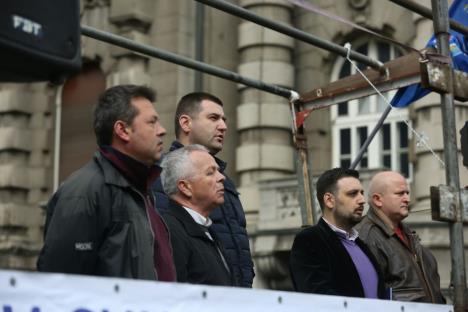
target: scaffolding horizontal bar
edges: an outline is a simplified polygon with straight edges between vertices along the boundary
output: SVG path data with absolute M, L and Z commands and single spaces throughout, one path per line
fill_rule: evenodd
M 320 108 L 347 101 L 375 94 L 377 93 L 360 74 L 356 73 L 333 82 L 324 87 L 317 88 L 302 94 L 300 100 L 306 109 L 316 108 Z M 418 53 L 412 53 L 390 61 L 384 64 L 388 72 L 387 76 L 383 77 L 376 70 L 369 69 L 362 72 L 376 87 L 380 92 L 384 92 L 395 89 L 401 88 L 421 81 L 421 71 Z
M 392 2 L 400 6 L 419 14 L 420 15 L 429 19 L 433 20 L 433 14 L 431 9 L 424 6 L 418 3 L 412 1 L 406 0 L 389 0 Z M 449 23 L 451 28 L 465 35 L 466 36 L 468 36 L 468 27 L 458 22 L 451 19 L 450 18 Z
M 81 25 L 81 34 L 105 42 L 124 48 L 149 56 L 164 60 L 176 64 L 196 70 L 221 78 L 238 83 L 290 99 L 293 95 L 294 92 L 285 88 L 242 76 L 237 73 L 199 61 L 194 60 L 189 58 L 148 45 L 136 42 L 127 38 L 104 31 L 93 28 L 85 25 Z
M 328 51 L 336 53 L 344 57 L 346 57 L 348 53 L 347 49 L 337 44 L 312 35 L 296 28 L 272 20 L 255 14 L 241 7 L 222 0 L 195 0 L 204 4 L 238 17 L 245 19 L 254 23 L 287 35 L 298 40 L 305 42 Z M 352 50 L 349 53 L 350 58 L 358 62 L 379 70 L 383 70 L 383 64 L 379 61 L 371 58 L 365 55 Z

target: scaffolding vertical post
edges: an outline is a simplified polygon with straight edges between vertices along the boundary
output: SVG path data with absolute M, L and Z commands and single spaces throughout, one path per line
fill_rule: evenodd
M 308 157 L 307 146 L 307 137 L 305 133 L 305 129 L 303 123 L 298 127 L 296 123 L 295 112 L 303 110 L 303 106 L 297 101 L 291 101 L 291 108 L 293 116 L 293 140 L 297 153 L 296 162 L 296 166 L 299 188 L 298 187 L 299 194 L 298 198 L 300 203 L 302 224 L 303 227 L 314 225 L 316 222 L 316 213 L 314 197 L 314 188 L 313 179 L 310 168 L 311 168 L 310 158 Z
M 458 196 L 459 200 L 455 208 L 456 221 L 449 223 L 450 232 L 451 266 L 451 281 L 454 288 L 454 312 L 465 312 L 466 303 L 465 299 L 466 285 L 466 277 L 464 255 L 463 222 L 463 212 L 461 200 L 461 196 Z M 458 152 L 456 142 L 455 110 L 453 93 L 443 93 L 441 96 L 441 102 L 443 129 L 445 170 L 446 174 L 446 184 L 459 192 L 460 192 L 460 186 L 458 160 Z M 449 29 L 448 7 L 447 0 L 431 0 L 433 15 L 434 32 L 437 39 L 438 52 L 443 55 L 450 57 L 449 40 L 450 36 Z M 453 82 L 449 81 L 451 88 L 453 91 Z

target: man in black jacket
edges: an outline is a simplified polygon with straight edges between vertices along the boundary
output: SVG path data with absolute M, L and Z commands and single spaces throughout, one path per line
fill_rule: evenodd
M 196 284 L 234 286 L 235 282 L 232 271 L 227 262 L 223 248 L 219 242 L 215 233 L 210 229 L 212 222 L 209 216 L 211 212 L 224 202 L 224 189 L 223 182 L 225 178 L 219 171 L 219 167 L 206 148 L 200 145 L 189 145 L 168 153 L 161 164 L 163 171 L 161 177 L 163 188 L 169 197 L 169 209 L 164 215 L 170 231 L 178 282 L 186 282 Z
M 39 271 L 68 273 L 167 281 L 175 281 L 175 273 L 168 231 L 161 217 L 154 209 L 154 199 L 150 187 L 159 174 L 160 168 L 153 165 L 160 159 L 163 147 L 162 138 L 166 132 L 160 123 L 159 117 L 153 105 L 155 98 L 154 91 L 146 87 L 131 85 L 114 86 L 106 91 L 101 96 L 94 112 L 94 128 L 99 148 L 90 162 L 70 176 L 61 186 L 48 203 L 44 243 L 37 264 Z
M 376 298 L 386 298 L 384 284 L 376 261 L 364 243 L 359 239 L 357 231 L 352 228 L 361 220 L 365 202 L 363 188 L 359 180 L 359 174 L 356 170 L 336 168 L 324 172 L 317 181 L 317 197 L 322 210 L 323 216 L 316 225 L 303 230 L 295 238 L 291 252 L 290 261 L 290 269 L 295 290 L 302 292 L 355 297 Z
M 246 229 L 246 221 L 244 211 L 234 184 L 226 175 L 224 171 L 227 163 L 214 156 L 222 150 L 227 128 L 223 108 L 223 104 L 220 99 L 208 93 L 197 92 L 188 94 L 181 98 L 176 109 L 175 120 L 175 131 L 177 140 L 172 143 L 171 151 L 183 147 L 184 145 L 199 144 L 207 148 L 220 168 L 225 177 L 224 184 L 225 191 L 224 198 L 224 204 L 220 205 L 219 209 L 215 209 L 210 216 L 213 222 L 212 229 L 222 243 L 226 250 L 227 261 L 231 266 L 238 285 L 244 287 L 252 287 L 254 273 L 249 244 L 249 239 Z M 168 198 L 162 188 L 159 178 L 153 186 L 156 197 L 156 208 L 163 212 L 168 210 L 169 206 Z

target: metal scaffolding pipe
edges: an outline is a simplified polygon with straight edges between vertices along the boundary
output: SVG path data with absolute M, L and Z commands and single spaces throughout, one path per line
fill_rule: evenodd
M 392 106 L 388 105 L 385 110 L 382 114 L 376 125 L 371 132 L 361 147 L 356 157 L 350 166 L 350 169 L 355 169 L 360 162 L 365 152 L 377 133 L 379 131 L 387 117 L 391 111 L 392 110 Z
M 422 5 L 412 1 L 408 0 L 389 0 L 392 2 L 400 6 L 419 14 L 420 15 L 427 18 L 432 20 L 434 19 L 433 15 L 432 10 Z M 452 29 L 457 31 L 463 34 L 468 36 L 468 27 L 456 21 L 450 19 L 449 22 Z
M 344 57 L 348 56 L 348 50 L 337 44 L 312 35 L 303 31 L 287 25 L 280 23 L 271 20 L 255 14 L 241 7 L 222 0 L 195 0 L 197 1 L 225 12 L 247 20 L 257 24 L 284 34 L 296 39 L 310 44 L 326 50 L 332 52 L 336 53 Z M 384 67 L 382 63 L 363 54 L 351 50 L 349 53 L 350 58 L 356 61 L 372 67 L 380 71 L 384 71 Z
M 124 48 L 149 56 L 164 60 L 176 64 L 206 73 L 221 78 L 242 84 L 290 99 L 293 91 L 278 86 L 242 76 L 237 73 L 228 70 L 195 60 L 145 44 L 138 43 L 130 39 L 84 25 L 81 25 L 81 34 L 105 42 Z
M 463 204 L 459 193 L 458 199 L 458 203 L 453 207 L 456 220 L 449 223 L 450 244 L 451 256 L 451 281 L 454 288 L 454 297 L 453 303 L 455 312 L 464 312 L 466 305 L 466 279 L 463 230 Z M 445 170 L 447 185 L 460 192 L 460 183 L 458 161 L 458 152 L 456 140 L 455 107 L 453 93 L 443 93 L 441 96 L 441 103 L 443 131 Z M 431 0 L 433 15 L 434 32 L 437 39 L 438 52 L 445 56 L 450 56 L 449 40 L 450 36 L 449 31 L 448 5 L 446 0 Z M 454 86 L 449 86 L 452 91 Z M 448 83 L 453 84 L 449 80 Z

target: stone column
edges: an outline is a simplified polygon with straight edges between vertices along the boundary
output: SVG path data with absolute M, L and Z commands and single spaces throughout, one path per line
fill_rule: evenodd
M 154 2 L 153 0 L 136 0 L 132 1 L 120 0 L 111 0 L 110 7 L 109 21 L 113 26 L 110 30 L 117 34 L 128 38 L 140 43 L 149 43 L 150 39 L 147 35 L 154 18 L 152 15 Z M 108 86 L 120 84 L 133 84 L 150 85 L 151 80 L 147 70 L 148 57 L 133 52 L 129 50 L 120 48 L 115 46 L 110 46 L 110 55 L 116 60 L 112 70 L 113 71 L 108 77 Z
M 281 97 L 239 85 L 240 101 L 237 111 L 237 127 L 239 138 L 239 145 L 236 151 L 237 163 L 236 167 L 239 177 L 239 190 L 245 211 L 249 229 L 253 228 L 257 222 L 260 205 L 259 189 L 257 182 L 261 180 L 281 178 L 294 172 L 294 152 L 291 142 L 291 116 L 288 101 Z M 293 39 L 247 21 L 242 21 L 239 27 L 239 43 L 240 61 L 238 72 L 243 75 L 288 88 L 294 88 L 294 67 L 292 63 L 292 51 L 294 47 Z M 257 14 L 279 22 L 291 24 L 291 5 L 284 1 L 278 0 L 242 0 L 239 4 Z
M 35 268 L 36 257 L 41 246 L 43 217 L 39 204 L 46 201 L 50 192 L 52 156 L 50 148 L 51 110 L 53 99 L 53 93 L 45 84 L 40 83 L 36 84 L 3 84 L 0 88 L 0 208 L 0 267 L 6 268 L 31 270 Z
M 237 111 L 237 127 L 239 139 L 239 144 L 236 150 L 237 163 L 236 168 L 238 174 L 240 187 L 238 187 L 246 214 L 248 231 L 254 238 L 251 243 L 252 254 L 255 260 L 256 268 L 256 277 L 254 281 L 254 287 L 269 287 L 272 276 L 279 273 L 271 267 L 277 267 L 281 265 L 273 254 L 265 254 L 265 242 L 270 246 L 271 241 L 263 235 L 256 237 L 256 232 L 260 226 L 257 221 L 261 205 L 259 181 L 270 180 L 290 176 L 294 171 L 294 150 L 292 146 L 291 129 L 291 115 L 288 101 L 282 97 L 239 85 L 240 102 Z M 294 88 L 294 68 L 292 60 L 292 51 L 294 47 L 294 40 L 288 37 L 250 22 L 241 21 L 238 29 L 239 33 L 239 46 L 240 60 L 238 72 L 242 75 L 292 89 Z M 291 24 L 292 5 L 283 0 L 241 0 L 239 4 L 254 13 L 276 21 Z M 262 207 L 261 209 L 272 209 L 275 207 Z
M 151 43 L 157 47 L 186 57 L 193 58 L 195 45 L 194 37 L 195 27 L 195 1 L 180 0 L 168 1 L 158 1 L 150 0 L 154 2 L 153 13 L 154 22 L 150 31 Z M 164 141 L 166 151 L 175 137 L 173 121 L 177 101 L 185 94 L 194 90 L 194 71 L 181 66 L 157 59 L 151 59 L 149 63 L 149 72 L 153 87 L 157 90 L 158 98 L 156 108 L 161 118 L 163 126 L 167 129 L 167 134 Z

